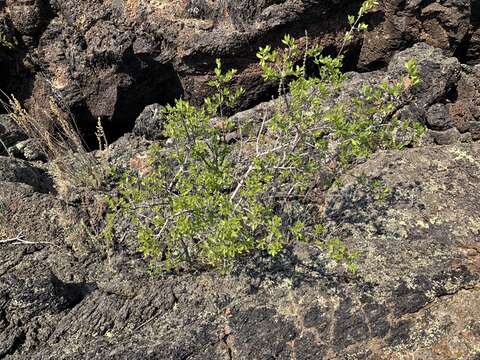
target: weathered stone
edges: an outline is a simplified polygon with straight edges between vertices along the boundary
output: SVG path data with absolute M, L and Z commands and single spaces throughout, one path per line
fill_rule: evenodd
M 451 91 L 456 88 L 456 84 L 460 80 L 462 67 L 458 59 L 451 57 L 446 57 L 440 49 L 432 47 L 424 43 L 419 43 L 406 50 L 399 53 L 394 56 L 388 66 L 388 71 L 394 74 L 400 74 L 405 73 L 404 69 L 406 61 L 414 58 L 417 62 L 419 71 L 422 82 L 413 90 L 416 96 L 415 102 L 423 105 L 421 106 L 428 107 L 438 102 L 451 101 L 457 100 L 452 98 L 455 94 Z
M 8 115 L 0 115 L 0 155 L 7 155 L 7 149 L 14 145 L 18 142 L 26 139 L 26 135 L 22 133 L 21 129 L 20 129 Z
M 476 53 L 479 43 L 476 33 L 478 25 L 478 1 L 474 0 L 448 1 L 441 0 L 425 2 L 413 0 L 407 1 L 389 0 L 381 3 L 381 10 L 371 17 L 376 21 L 373 29 L 366 34 L 359 58 L 359 66 L 365 68 L 377 68 L 388 63 L 390 58 L 395 51 L 403 49 L 416 42 L 423 41 L 435 47 L 443 49 L 449 55 L 456 55 L 463 61 L 470 63 L 478 63 L 478 57 Z
M 109 356 L 132 359 L 152 358 L 175 359 L 182 357 L 197 359 L 248 358 L 312 359 L 324 356 L 376 359 L 396 354 L 440 360 L 452 352 L 471 359 L 480 334 L 476 329 L 478 320 L 480 274 L 477 239 L 480 214 L 478 191 L 480 144 L 454 144 L 380 153 L 356 168 L 327 193 L 325 208 L 328 229 L 361 254 L 359 273 L 352 277 L 343 272 L 316 247 L 306 244 L 297 244 L 275 258 L 252 257 L 243 261 L 232 275 L 222 276 L 209 272 L 152 278 L 145 273 L 146 261 L 136 254 L 136 241 L 129 236 L 113 246 L 107 258 L 101 246 L 73 233 L 79 214 L 50 194 L 41 194 L 19 184 L 7 183 L 0 189 L 0 202 L 14 230 L 21 231 L 31 241 L 54 241 L 54 245 L 3 245 L 0 258 L 0 349 L 7 359 L 76 358 L 102 359 Z M 374 179 L 381 182 L 380 188 L 367 186 Z
M 430 133 L 434 139 L 435 143 L 439 145 L 443 145 L 452 144 L 458 142 L 461 137 L 461 135 L 457 128 L 451 128 L 445 131 L 431 131 Z
M 7 6 L 9 15 L 15 29 L 23 35 L 36 35 L 45 20 L 46 15 L 43 1 L 39 0 L 6 0 L 6 6 Z
M 480 140 L 480 121 L 476 121 L 476 122 L 470 124 L 470 130 L 472 135 L 472 139 L 475 141 Z
M 427 123 L 430 128 L 434 130 L 445 130 L 453 126 L 451 118 L 446 106 L 443 104 L 438 103 L 430 107 L 427 111 Z
M 461 100 L 451 104 L 447 105 L 448 109 L 448 113 L 446 117 L 450 118 L 456 128 L 461 132 L 466 132 L 470 130 L 470 126 L 476 121 L 475 113 L 479 111 L 479 108 L 471 103 L 470 101 Z
M 52 181 L 45 172 L 32 166 L 26 162 L 21 160 L 8 157 L 4 157 L 0 156 L 0 182 L 23 183 L 32 186 L 37 191 L 44 192 L 48 192 L 52 190 Z
M 9 148 L 9 153 L 16 157 L 24 159 L 31 161 L 40 161 L 38 160 L 44 161 L 46 160 L 46 156 L 41 147 L 39 143 L 36 139 L 29 139 L 22 141 L 18 142 L 16 145 Z
M 163 114 L 161 110 L 161 106 L 158 104 L 153 104 L 146 107 L 135 121 L 135 125 L 133 129 L 133 133 L 138 136 L 142 136 L 149 140 L 158 140 L 163 138 Z

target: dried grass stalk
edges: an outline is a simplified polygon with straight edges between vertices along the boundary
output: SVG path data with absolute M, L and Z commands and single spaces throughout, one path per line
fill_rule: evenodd
M 96 189 L 100 187 L 105 177 L 107 166 L 90 152 L 83 140 L 72 113 L 62 109 L 52 96 L 49 100 L 49 111 L 42 110 L 40 116 L 34 116 L 22 106 L 20 102 L 13 95 L 9 96 L 2 92 L 5 99 L 0 101 L 12 119 L 28 137 L 37 139 L 42 150 L 54 167 L 57 176 L 69 185 L 78 186 L 88 186 Z M 107 146 L 105 133 L 99 119 L 97 126 L 97 134 L 100 150 L 104 150 Z

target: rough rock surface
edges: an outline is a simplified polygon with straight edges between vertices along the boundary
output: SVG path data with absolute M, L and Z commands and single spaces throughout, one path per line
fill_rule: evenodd
M 381 2 L 381 10 L 374 16 L 378 24 L 366 35 L 359 59 L 359 66 L 368 68 L 381 66 L 387 63 L 393 51 L 404 48 L 418 41 L 424 41 L 433 46 L 443 49 L 450 55 L 455 55 L 463 62 L 474 64 L 480 63 L 478 37 L 480 21 L 480 2 L 476 0 L 466 0 L 452 1 L 448 0 L 426 1 L 410 0 L 406 1 L 388 0 Z
M 22 132 L 21 130 L 8 115 L 0 115 L 0 155 L 7 155 L 9 148 L 14 145 L 21 141 L 26 140 L 26 136 Z
M 164 104 L 182 95 L 200 101 L 209 91 L 206 81 L 211 75 L 215 58 L 222 57 L 225 66 L 240 69 L 236 82 L 248 90 L 239 107 L 245 108 L 271 95 L 272 87 L 261 79 L 255 52 L 265 44 L 278 44 L 283 33 L 290 33 L 299 38 L 304 38 L 307 29 L 310 42 L 321 43 L 329 53 L 339 48 L 346 25 L 346 15 L 357 11 L 361 1 L 334 0 L 324 1 L 298 0 L 230 0 L 222 1 L 200 0 L 147 1 L 91 0 L 72 1 L 42 0 L 14 1 L 0 1 L 0 19 L 4 25 L 3 32 L 16 37 L 19 44 L 13 51 L 0 50 L 0 64 L 9 71 L 0 81 L 0 87 L 27 100 L 33 110 L 48 108 L 48 99 L 52 96 L 67 105 L 87 134 L 95 127 L 97 117 L 110 119 L 109 133 L 116 132 L 117 137 L 133 127 L 133 121 L 146 105 L 157 103 Z M 476 0 L 397 1 L 382 1 L 379 10 L 369 16 L 370 30 L 363 40 L 354 41 L 348 66 L 372 69 L 385 66 L 396 51 L 406 48 L 419 41 L 425 41 L 470 64 L 478 63 L 480 54 L 480 2 Z
M 298 244 L 273 260 L 260 258 L 245 260 L 232 275 L 222 277 L 212 272 L 152 278 L 145 273 L 145 261 L 136 255 L 134 242 L 127 239 L 115 244 L 91 244 L 79 225 L 80 214 L 71 206 L 60 201 L 52 194 L 35 192 L 30 186 L 11 182 L 3 183 L 0 198 L 2 214 L 9 221 L 4 231 L 23 231 L 28 240 L 40 242 L 34 245 L 0 244 L 0 355 L 9 359 L 76 359 L 80 358 L 165 359 L 320 359 L 383 359 L 409 357 L 435 359 L 475 359 L 480 351 L 480 222 L 480 200 L 478 188 L 480 180 L 480 143 L 425 147 L 399 152 L 381 153 L 346 176 L 341 186 L 328 191 L 324 210 L 332 229 L 362 255 L 358 274 L 354 276 L 342 272 L 313 247 Z
M 423 122 L 432 131 L 432 135 L 437 143 L 444 144 L 439 139 L 453 133 L 458 135 L 452 140 L 447 142 L 478 140 L 479 136 L 477 128 L 480 120 L 480 66 L 474 66 L 462 65 L 456 57 L 445 57 L 445 53 L 436 48 L 420 43 L 395 55 L 390 62 L 387 69 L 387 74 L 393 75 L 401 73 L 406 61 L 413 58 L 417 61 L 422 82 L 415 90 L 415 98 L 399 111 L 403 116 L 416 119 Z
M 11 359 L 365 359 L 479 359 L 480 352 L 480 142 L 473 142 L 478 123 L 478 67 L 467 66 L 427 45 L 419 44 L 394 56 L 387 70 L 363 74 L 351 73 L 340 98 L 356 94 L 360 81 L 378 82 L 400 76 L 405 59 L 416 56 L 423 83 L 415 95 L 399 108 L 399 115 L 414 117 L 427 123 L 433 135 L 423 146 L 402 151 L 379 152 L 365 163 L 358 165 L 324 194 L 321 205 L 330 233 L 339 237 L 360 254 L 358 273 L 354 275 L 343 270 L 316 247 L 304 244 L 293 245 L 275 258 L 256 256 L 243 259 L 230 275 L 222 276 L 212 271 L 159 277 L 146 274 L 146 261 L 137 252 L 136 240 L 127 236 L 107 243 L 95 234 L 97 221 L 103 214 L 102 195 L 79 189 L 75 200 L 64 201 L 55 191 L 55 180 L 29 162 L 0 156 L 0 358 Z M 149 140 L 128 133 L 109 147 L 109 162 L 119 167 L 128 165 L 148 146 Z M 264 103 L 235 116 L 261 119 L 272 112 L 272 103 Z M 450 130 L 467 137 L 441 147 L 435 133 L 446 135 Z M 142 135 L 158 129 L 154 122 L 140 121 Z M 19 234 L 30 243 L 7 241 Z M 146 120 L 151 119 L 147 109 Z
M 16 159 L 0 156 L 0 182 L 22 183 L 32 186 L 36 191 L 43 192 L 49 192 L 52 188 L 52 181 L 44 171 L 35 167 L 31 166 L 28 162 Z
M 147 106 L 137 118 L 132 133 L 137 136 L 142 136 L 148 140 L 158 140 L 163 137 L 162 133 L 163 129 L 163 116 L 161 106 L 158 104 L 154 104 Z

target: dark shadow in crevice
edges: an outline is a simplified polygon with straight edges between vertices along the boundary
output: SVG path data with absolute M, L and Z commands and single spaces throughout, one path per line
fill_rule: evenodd
M 472 0 L 471 3 L 471 15 L 470 19 L 471 25 L 475 28 L 473 29 L 478 29 L 480 26 L 480 0 Z
M 63 297 L 65 300 L 64 309 L 72 309 L 98 288 L 96 283 L 62 283 L 57 277 L 54 280 L 59 291 L 58 295 Z
M 34 77 L 31 73 L 25 66 L 25 60 L 27 53 L 26 47 L 21 38 L 15 31 L 12 23 L 9 18 L 5 18 L 0 26 L 3 33 L 14 45 L 11 49 L 4 46 L 0 46 L 0 90 L 9 96 L 12 94 L 21 102 L 27 99 L 31 94 L 33 87 Z M 7 111 L 0 105 L 0 113 L 4 113 Z M 8 100 L 0 93 L 3 101 Z
M 472 35 L 471 33 L 467 33 L 455 50 L 453 56 L 457 58 L 461 63 L 467 63 L 468 61 L 468 50 L 470 46 L 470 43 Z
M 130 79 L 129 86 L 117 88 L 117 97 L 114 112 L 111 118 L 102 118 L 101 120 L 108 142 L 112 143 L 126 133 L 131 132 L 135 124 L 135 120 L 146 106 L 155 103 L 162 105 L 171 104 L 183 95 L 183 90 L 180 80 L 171 64 L 164 64 L 156 61 L 152 55 L 135 55 L 130 48 L 123 58 L 118 71 L 128 75 Z M 70 111 L 75 119 L 85 143 L 90 150 L 98 149 L 98 142 L 96 134 L 98 119 L 93 116 L 86 103 L 82 102 L 71 107 Z
M 84 145 L 87 150 L 93 150 L 98 148 L 98 142 L 96 134 L 97 119 L 93 116 L 89 109 L 84 101 L 71 105 L 68 111 L 70 112 L 72 119 L 77 127 L 81 135 Z
M 162 105 L 170 104 L 183 95 L 183 89 L 180 81 L 172 65 L 159 63 L 151 55 L 136 55 L 130 50 L 122 61 L 119 71 L 128 75 L 131 79 L 129 85 L 117 89 L 117 100 L 112 118 L 105 118 L 101 119 L 109 143 L 113 142 L 124 134 L 132 130 L 136 119 L 146 106 L 155 103 Z M 8 69 L 7 76 L 0 78 L 0 89 L 7 94 L 13 94 L 22 103 L 31 96 L 35 77 L 27 70 L 16 65 L 21 63 L 22 55 L 17 52 L 8 57 L 0 57 L 0 64 Z M 69 105 L 64 109 L 70 113 L 83 139 L 85 145 L 88 150 L 98 149 L 98 143 L 96 132 L 98 120 L 91 112 L 85 100 Z
M 52 7 L 51 3 L 48 1 L 40 1 L 40 19 L 42 19 L 41 23 L 36 32 L 33 43 L 34 47 L 37 47 L 40 40 L 41 36 L 54 18 L 55 18 L 56 14 L 56 13 Z
M 458 99 L 458 90 L 456 85 L 454 83 L 452 86 L 448 88 L 444 95 L 443 94 L 442 98 L 437 101 L 440 103 L 446 104 L 449 103 L 453 103 L 457 101 Z
M 105 126 L 105 131 L 109 134 L 110 140 L 114 140 L 133 129 L 135 120 L 147 105 L 157 103 L 161 105 L 171 104 L 177 99 L 181 98 L 183 94 L 183 88 L 179 78 L 172 64 L 164 64 L 157 61 L 153 55 L 148 54 L 134 55 L 131 48 L 124 57 L 120 71 L 123 71 L 131 77 L 132 81 L 131 85 L 125 88 L 118 89 L 118 96 L 116 106 L 111 121 L 107 122 Z
M 7 351 L 2 354 L 1 352 L 0 354 L 0 358 L 4 358 L 2 357 L 8 355 L 13 355 L 17 352 L 19 352 L 25 343 L 26 341 L 26 335 L 24 330 L 18 330 L 18 331 L 14 336 L 12 343 L 8 346 Z
M 471 65 L 479 64 L 480 60 L 477 54 L 473 54 L 471 51 L 472 46 L 476 46 L 472 42 L 474 32 L 480 29 L 480 0 L 472 0 L 471 5 L 471 12 L 470 21 L 471 29 L 465 36 L 462 40 L 459 45 L 455 50 L 454 55 L 461 63 Z
M 55 188 L 54 181 L 50 174 L 48 174 L 45 170 L 37 168 L 33 168 L 39 173 L 31 182 L 25 181 L 25 183 L 29 184 L 38 192 L 48 194 L 56 194 L 57 192 Z

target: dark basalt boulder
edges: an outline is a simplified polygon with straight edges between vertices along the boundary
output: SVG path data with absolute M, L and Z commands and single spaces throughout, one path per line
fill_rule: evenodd
M 374 16 L 376 24 L 372 30 L 366 34 L 359 58 L 359 66 L 363 68 L 374 68 L 386 64 L 394 51 L 404 48 L 416 42 L 424 41 L 435 47 L 443 49 L 448 55 L 455 55 L 463 62 L 471 64 L 478 64 L 480 60 L 478 56 L 478 38 L 477 34 L 480 16 L 478 0 L 468 0 L 452 1 L 448 0 L 428 1 L 405 1 L 389 0 L 381 2 L 381 10 Z
M 15 159 L 8 157 L 0 156 L 0 182 L 21 183 L 29 185 L 39 192 L 48 192 L 52 191 L 52 181 L 48 175 L 44 170 L 34 167 L 27 162 L 19 159 Z
M 137 118 L 133 130 L 133 134 L 144 137 L 148 140 L 159 140 L 163 138 L 163 115 L 161 106 L 158 104 L 154 104 L 147 106 Z

